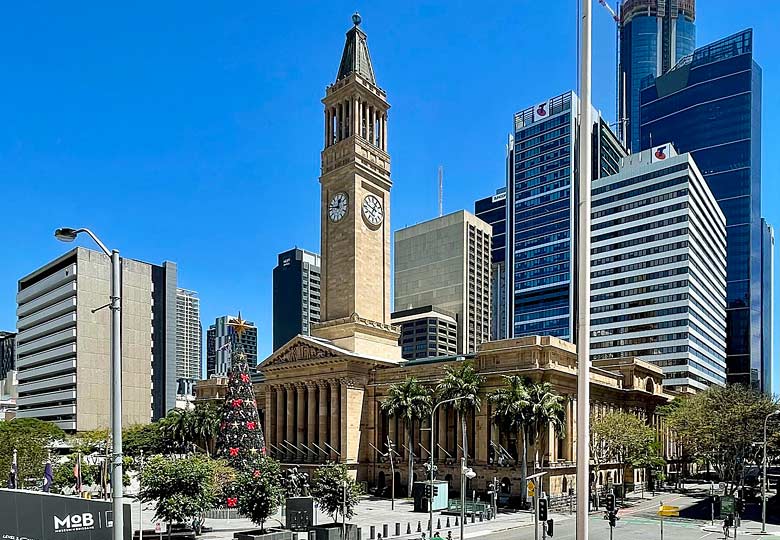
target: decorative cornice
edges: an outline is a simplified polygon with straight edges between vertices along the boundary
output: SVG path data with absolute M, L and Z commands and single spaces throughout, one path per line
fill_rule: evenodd
M 396 333 L 400 333 L 400 327 L 395 325 L 382 323 L 361 317 L 356 313 L 353 312 L 351 316 L 312 324 L 314 329 L 322 329 L 334 326 L 349 324 L 354 324 L 389 332 Z

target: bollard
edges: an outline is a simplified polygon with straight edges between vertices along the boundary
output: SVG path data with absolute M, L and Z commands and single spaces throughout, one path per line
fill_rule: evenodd
M 479 517 L 479 521 L 482 522 L 483 522 L 483 514 L 484 513 L 480 512 Z
M 407 529 L 406 533 L 407 535 L 411 534 L 411 525 L 408 521 L 407 525 Z
M 430 518 L 427 522 L 426 530 L 430 530 L 431 526 L 431 522 Z
M 373 525 L 370 526 L 370 531 L 369 536 L 370 540 L 374 540 L 376 536 L 376 527 Z
M 400 522 L 396 522 L 395 525 L 395 536 L 400 536 L 401 532 L 400 526 Z
M 421 532 L 421 530 L 422 532 L 421 523 L 418 519 L 418 523 L 416 532 Z
M 450 520 L 449 515 L 446 519 L 446 528 L 450 528 L 451 527 L 450 522 Z
M 440 516 L 437 520 L 437 528 L 439 531 L 442 527 L 441 526 L 441 521 Z
M 459 526 L 459 517 L 456 515 L 454 524 L 455 526 Z
M 471 515 L 471 523 L 474 524 L 476 516 L 474 510 Z
M 387 538 L 388 536 L 388 531 L 389 527 L 388 524 L 383 524 L 383 538 Z

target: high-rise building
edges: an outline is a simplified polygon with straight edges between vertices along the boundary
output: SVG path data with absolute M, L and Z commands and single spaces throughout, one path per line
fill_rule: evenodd
M 506 267 L 505 263 L 506 255 L 506 188 L 499 188 L 493 196 L 475 201 L 475 215 L 492 226 L 491 275 L 491 325 L 490 340 L 506 339 L 507 335 L 507 313 L 506 304 L 507 300 L 506 287 Z
M 216 318 L 215 323 L 211 325 L 207 331 L 207 379 L 213 375 L 226 376 L 231 366 L 231 358 L 232 350 L 228 343 L 242 344 L 247 357 L 247 362 L 251 370 L 257 365 L 257 329 L 253 322 L 246 321 L 250 327 L 238 338 L 228 323 L 238 317 L 227 315 Z
M 276 350 L 298 334 L 309 335 L 313 323 L 320 322 L 321 310 L 321 260 L 318 254 L 295 248 L 278 255 L 278 263 L 273 272 L 273 348 Z
M 82 431 L 107 428 L 109 424 L 110 362 L 110 312 L 106 307 L 110 291 L 110 260 L 102 253 L 78 247 L 19 280 L 17 298 L 17 323 L 18 417 L 32 417 L 52 421 L 67 431 Z M 163 416 L 176 405 L 176 289 L 177 269 L 174 263 L 166 262 L 159 266 L 126 258 L 122 258 L 122 353 L 123 421 L 126 425 L 145 423 Z
M 530 335 L 550 335 L 573 342 L 575 285 L 572 263 L 575 259 L 573 242 L 575 219 L 575 163 L 578 99 L 574 92 L 568 92 L 514 114 L 514 149 L 510 157 L 507 196 L 506 248 L 508 337 L 520 337 Z M 593 179 L 616 173 L 625 151 L 615 135 L 598 113 L 594 111 Z
M 762 378 L 764 391 L 768 393 L 773 390 L 773 364 L 774 360 L 773 351 L 773 331 L 774 279 L 774 228 L 762 218 L 762 323 L 763 327 L 761 336 L 762 340 Z
M 491 226 L 467 211 L 463 210 L 395 231 L 394 265 L 395 272 L 394 307 L 399 311 L 426 306 L 433 306 L 456 314 L 458 325 L 458 353 L 475 352 L 477 345 L 490 340 L 491 286 Z
M 15 343 L 16 333 L 12 332 L 0 331 L 0 381 L 6 378 L 8 372 L 15 370 Z
M 192 382 L 201 378 L 202 350 L 202 328 L 200 320 L 200 306 L 197 292 L 178 287 L 176 297 L 176 374 L 178 387 L 177 394 L 192 393 Z
M 753 58 L 753 31 L 746 30 L 696 50 L 692 56 L 661 77 L 646 79 L 641 95 L 641 145 L 647 149 L 655 142 L 671 142 L 678 151 L 691 153 L 726 217 L 728 253 L 727 258 L 727 361 L 729 382 L 741 383 L 769 391 L 762 380 L 762 370 L 771 360 L 762 358 L 762 336 L 773 331 L 763 319 L 763 292 L 762 273 L 761 173 L 761 121 L 762 75 L 760 67 Z
M 693 53 L 696 39 L 695 26 L 695 0 L 628 0 L 622 3 L 620 10 L 620 61 L 619 78 L 617 85 L 619 116 L 625 116 L 627 133 L 623 135 L 627 145 L 634 153 L 645 147 L 640 147 L 640 89 L 641 81 L 650 75 L 659 76 L 670 70 L 684 57 Z M 659 138 L 657 142 L 665 142 Z
M 401 327 L 400 343 L 402 350 L 402 357 L 407 360 L 431 357 L 449 356 L 457 354 L 457 338 L 458 334 L 457 315 L 433 306 L 423 306 L 423 307 L 395 312 L 391 314 L 392 323 Z
M 724 215 L 689 153 L 677 156 L 668 144 L 625 157 L 618 174 L 594 180 L 592 187 L 591 356 L 593 361 L 632 357 L 651 362 L 663 368 L 665 389 L 683 392 L 694 391 L 726 383 L 726 224 Z

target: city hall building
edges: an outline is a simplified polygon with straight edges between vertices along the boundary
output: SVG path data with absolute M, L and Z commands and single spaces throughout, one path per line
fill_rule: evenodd
M 380 491 L 393 480 L 387 455 L 388 443 L 395 448 L 395 493 L 402 493 L 406 484 L 408 451 L 416 455 L 414 478 L 423 480 L 432 445 L 439 476 L 457 487 L 460 477 L 461 437 L 453 409 L 440 408 L 432 426 L 427 421 L 416 422 L 407 441 L 402 422 L 383 413 L 381 406 L 391 385 L 413 376 L 433 390 L 448 367 L 471 360 L 486 380 L 481 393 L 481 408 L 467 418 L 468 464 L 478 473 L 468 487 L 481 493 L 494 476 L 504 481 L 504 493 L 517 496 L 521 491 L 516 434 L 502 431 L 493 422 L 487 394 L 504 384 L 506 375 L 521 375 L 535 381 L 548 381 L 565 399 L 565 432 L 561 438 L 550 432 L 541 437 L 538 448 L 528 448 L 529 471 L 544 469 L 546 492 L 559 495 L 574 487 L 576 432 L 576 346 L 557 338 L 532 336 L 482 343 L 474 354 L 402 360 L 398 327 L 391 324 L 390 221 L 391 180 L 388 147 L 388 100 L 377 83 L 358 14 L 354 15 L 335 82 L 327 87 L 324 103 L 324 144 L 321 173 L 321 322 L 313 325 L 310 336 L 297 335 L 258 365 L 264 379 L 255 385 L 269 453 L 286 464 L 312 468 L 328 460 L 343 462 L 357 479 Z M 591 373 L 591 418 L 615 409 L 635 412 L 663 431 L 655 411 L 670 398 L 663 390 L 663 369 L 631 357 L 594 361 Z M 600 464 L 594 480 L 603 485 L 622 481 L 619 464 Z M 635 471 L 627 484 L 643 479 L 643 471 Z

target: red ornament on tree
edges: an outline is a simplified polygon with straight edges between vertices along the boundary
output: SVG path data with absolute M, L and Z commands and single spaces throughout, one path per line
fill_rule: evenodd
M 243 373 L 240 375 L 241 381 L 245 383 L 250 381 L 250 378 L 248 374 Z
M 231 497 L 227 498 L 227 506 L 233 508 L 231 507 L 235 507 L 237 504 L 237 497 Z
M 253 473 L 253 477 L 255 478 L 259 478 L 261 476 L 261 472 L 259 470 L 255 470 Z
M 231 405 L 234 407 L 232 408 L 237 408 L 241 406 L 243 404 L 243 400 L 239 398 L 240 399 L 233 399 L 231 403 Z
M 256 427 L 256 423 L 253 421 L 248 421 L 246 424 L 247 429 L 252 430 L 254 430 Z
M 234 447 L 230 447 L 232 448 L 229 448 L 229 453 L 231 457 L 233 457 L 237 456 L 239 452 L 239 448 Z

